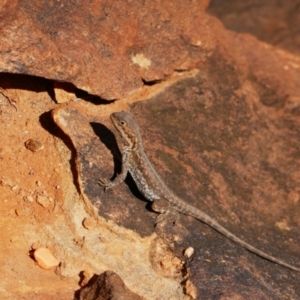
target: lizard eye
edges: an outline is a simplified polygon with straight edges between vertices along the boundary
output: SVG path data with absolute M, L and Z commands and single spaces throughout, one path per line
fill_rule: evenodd
M 124 126 L 126 125 L 125 121 L 120 121 L 120 123 L 123 127 Z

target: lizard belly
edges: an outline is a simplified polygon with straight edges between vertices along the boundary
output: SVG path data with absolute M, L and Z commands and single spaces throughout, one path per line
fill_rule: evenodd
M 155 190 L 149 185 L 149 181 L 143 176 L 143 174 L 140 170 L 136 169 L 133 170 L 130 168 L 129 172 L 133 178 L 139 190 L 147 200 L 152 201 L 156 200 L 160 198 L 161 198 Z

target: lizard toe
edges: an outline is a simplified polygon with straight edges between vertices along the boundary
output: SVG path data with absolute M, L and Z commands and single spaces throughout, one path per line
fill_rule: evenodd
M 102 178 L 100 178 L 97 183 L 101 186 L 105 188 L 105 189 L 109 187 L 110 185 L 110 181 L 106 179 Z

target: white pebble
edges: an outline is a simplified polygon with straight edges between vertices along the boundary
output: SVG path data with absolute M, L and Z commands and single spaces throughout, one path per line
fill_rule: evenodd
M 185 248 L 184 255 L 185 256 L 189 258 L 194 254 L 194 248 L 190 247 L 189 246 L 186 250 Z

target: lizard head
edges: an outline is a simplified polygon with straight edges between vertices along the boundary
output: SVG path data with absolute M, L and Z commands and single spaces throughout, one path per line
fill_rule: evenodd
M 120 112 L 112 113 L 110 117 L 111 117 L 112 122 L 119 133 L 123 141 L 126 145 L 132 149 L 135 149 L 138 145 L 140 138 L 139 128 L 137 124 L 130 113 L 122 111 L 123 112 Z

